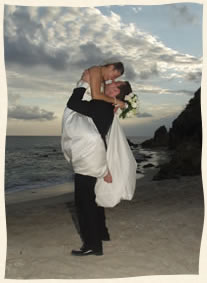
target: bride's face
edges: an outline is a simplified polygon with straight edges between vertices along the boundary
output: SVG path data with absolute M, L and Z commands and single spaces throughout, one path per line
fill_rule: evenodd
M 114 80 L 120 76 L 121 76 L 121 75 L 120 71 L 116 70 L 113 65 L 112 65 L 108 67 L 107 73 L 105 77 L 105 80 Z

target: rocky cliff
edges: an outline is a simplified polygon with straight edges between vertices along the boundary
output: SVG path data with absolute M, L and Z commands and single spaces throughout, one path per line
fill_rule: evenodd
M 181 175 L 195 175 L 201 173 L 201 160 L 202 138 L 202 125 L 201 116 L 200 97 L 201 89 L 199 88 L 195 93 L 193 98 L 189 102 L 186 107 L 174 121 L 168 133 L 165 126 L 160 127 L 155 133 L 153 138 L 142 143 L 142 147 L 156 147 L 165 146 L 172 151 L 172 155 L 171 159 L 168 163 L 163 165 L 158 173 L 154 178 L 155 180 L 168 178 L 177 177 Z

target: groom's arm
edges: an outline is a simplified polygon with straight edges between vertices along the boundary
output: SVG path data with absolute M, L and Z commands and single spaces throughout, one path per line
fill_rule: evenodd
M 87 101 L 82 100 L 83 97 L 86 90 L 86 88 L 84 84 L 83 86 L 75 88 L 73 91 L 73 92 L 67 103 L 67 107 L 81 114 L 91 117 L 91 110 L 90 103 Z
M 81 114 L 91 117 L 91 110 L 90 103 L 87 101 L 82 100 L 85 92 L 89 85 L 87 82 L 81 79 L 77 83 L 77 87 L 74 89 L 72 94 L 67 103 L 67 107 Z
M 69 99 L 67 105 L 67 107 L 77 112 L 90 117 L 92 116 L 91 105 L 91 103 L 87 101 L 83 101 L 82 99 L 85 92 L 87 88 L 87 83 L 82 81 L 79 81 L 77 85 L 78 87 L 74 89 L 72 96 Z M 109 169 L 108 170 L 107 174 L 103 177 L 105 182 L 110 183 L 112 183 L 112 177 L 110 172 Z M 103 139 L 104 141 L 105 144 L 105 139 Z

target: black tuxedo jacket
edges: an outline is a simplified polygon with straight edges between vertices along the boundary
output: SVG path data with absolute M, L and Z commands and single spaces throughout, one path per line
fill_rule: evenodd
M 81 87 L 79 88 L 75 88 L 73 91 L 72 95 L 69 99 L 67 103 L 67 107 L 81 114 L 91 117 L 99 132 L 104 141 L 106 147 L 106 144 L 105 137 L 113 121 L 114 113 L 114 106 L 110 103 L 106 102 L 102 100 L 97 100 L 93 99 L 90 101 L 86 101 L 82 100 L 84 94 L 86 90 L 85 88 Z

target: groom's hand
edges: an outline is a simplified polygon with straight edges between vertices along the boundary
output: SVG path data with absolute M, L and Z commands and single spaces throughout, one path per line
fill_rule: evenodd
M 115 107 L 120 107 L 118 108 L 124 109 L 125 107 L 125 102 L 122 101 L 118 99 L 116 100 L 116 104 L 117 105 L 113 104 Z
M 112 177 L 110 172 L 108 170 L 108 174 L 104 177 L 104 181 L 108 183 L 112 183 Z

